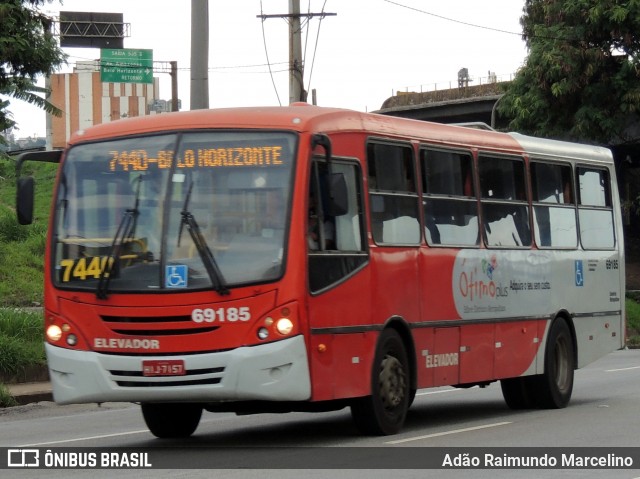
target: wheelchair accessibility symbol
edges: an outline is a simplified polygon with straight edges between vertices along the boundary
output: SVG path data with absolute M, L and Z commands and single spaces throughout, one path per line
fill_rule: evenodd
M 188 281 L 188 269 L 186 265 L 167 265 L 165 272 L 165 288 L 186 288 Z
M 580 287 L 584 286 L 584 279 L 583 264 L 581 260 L 576 260 L 575 263 L 575 286 Z

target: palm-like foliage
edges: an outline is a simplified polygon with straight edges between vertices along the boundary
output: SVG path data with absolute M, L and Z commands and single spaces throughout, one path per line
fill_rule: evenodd
M 43 88 L 36 85 L 38 75 L 49 75 L 64 62 L 65 56 L 51 33 L 51 19 L 39 10 L 42 5 L 52 0 L 3 0 L 0 4 L 0 72 L 0 95 L 11 98 L 23 100 L 40 108 L 51 114 L 60 114 L 60 110 L 46 100 L 45 96 L 48 92 Z M 9 110 L 10 102 L 6 100 L 0 100 L 0 132 L 15 125 Z

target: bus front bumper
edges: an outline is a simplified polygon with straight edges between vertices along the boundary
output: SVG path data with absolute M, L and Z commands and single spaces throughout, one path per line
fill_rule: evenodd
M 45 344 L 54 400 L 60 404 L 103 402 L 204 402 L 250 400 L 285 401 L 301 401 L 311 399 L 311 390 L 308 358 L 303 336 L 297 336 L 286 340 L 221 352 L 175 356 L 132 356 L 105 354 L 87 351 L 76 351 Z M 186 374 L 174 376 L 143 376 L 143 360 L 184 361 Z

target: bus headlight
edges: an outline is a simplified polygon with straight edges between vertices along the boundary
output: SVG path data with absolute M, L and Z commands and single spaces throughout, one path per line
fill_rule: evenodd
M 292 321 L 288 318 L 282 318 L 276 321 L 276 329 L 279 333 L 283 335 L 287 335 L 290 334 L 293 329 L 294 326 Z
M 269 312 L 263 317 L 261 321 L 257 323 L 252 334 L 255 339 L 256 335 L 259 341 L 277 341 L 293 335 L 299 334 L 300 324 L 300 319 L 297 312 L 298 308 L 296 302 L 292 302 L 287 304 L 280 306 Z
M 50 341 L 55 342 L 59 341 L 62 336 L 62 329 L 57 325 L 53 324 L 48 327 L 46 333 L 47 337 Z

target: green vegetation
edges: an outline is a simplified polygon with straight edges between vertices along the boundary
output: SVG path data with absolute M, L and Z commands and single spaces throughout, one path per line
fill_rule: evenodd
M 514 80 L 508 84 L 506 93 L 498 106 L 498 111 L 511 122 L 508 129 L 537 136 L 579 139 L 588 143 L 596 142 L 603 144 L 638 143 L 637 131 L 628 126 L 637 121 L 640 108 L 640 77 L 637 73 L 640 44 L 640 2 L 577 0 L 525 0 L 521 22 L 528 53 L 525 63 L 518 71 Z
M 9 378 L 21 375 L 29 368 L 46 365 L 46 360 L 44 348 L 43 327 L 43 319 L 41 311 L 29 311 L 17 309 L 0 309 L 0 377 Z M 0 381 L 0 407 L 12 406 L 16 404 L 6 387 Z
M 45 361 L 42 312 L 38 311 L 29 311 L 17 309 L 0 309 L 0 372 L 7 375 L 17 375 L 24 371 L 25 367 L 43 365 Z
M 2 381 L 21 374 L 30 368 L 46 364 L 43 342 L 43 320 L 41 312 L 14 308 L 26 308 L 41 305 L 43 300 L 43 268 L 45 241 L 53 183 L 57 165 L 34 163 L 25 164 L 24 174 L 34 176 L 36 180 L 36 192 L 34 218 L 34 224 L 27 226 L 20 226 L 16 220 L 15 205 L 16 188 L 15 167 L 15 159 L 0 155 L 0 408 L 17 404 Z
M 627 345 L 631 348 L 640 348 L 640 294 L 629 294 L 626 300 L 627 335 Z
M 57 165 L 31 162 L 24 165 L 24 175 L 33 175 L 36 180 L 36 190 L 34 220 L 33 225 L 23 226 L 17 223 L 15 209 L 16 181 L 15 174 L 15 159 L 0 156 L 0 307 L 29 307 L 41 305 L 43 290 L 43 259 L 50 203 Z
M 61 115 L 60 110 L 38 94 L 46 92 L 44 88 L 37 86 L 36 81 L 38 76 L 51 74 L 66 61 L 66 56 L 59 46 L 55 37 L 50 33 L 53 19 L 46 14 L 44 7 L 53 0 L 3 0 L 0 4 L 0 17 L 3 21 L 0 33 L 0 93 L 6 97 L 23 100 L 53 114 Z M 0 132 L 11 128 L 16 125 L 11 116 L 9 100 L 0 99 Z M 4 138 L 0 135 L 0 144 L 4 143 Z
M 7 387 L 0 383 L 0 407 L 10 407 L 15 406 L 18 404 L 14 397 L 10 393 Z

